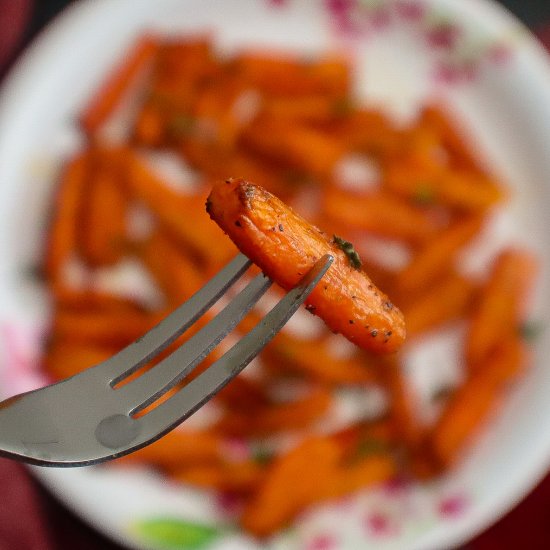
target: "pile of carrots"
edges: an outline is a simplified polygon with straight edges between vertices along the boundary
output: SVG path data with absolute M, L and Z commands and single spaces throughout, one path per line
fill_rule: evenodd
M 58 182 L 43 263 L 53 303 L 50 336 L 44 351 L 44 367 L 54 380 L 66 377 L 104 360 L 145 332 L 197 290 L 236 253 L 235 247 L 204 211 L 204 203 L 214 180 L 238 176 L 267 188 L 327 232 L 354 242 L 360 254 L 364 237 L 377 236 L 408 251 L 406 264 L 392 267 L 368 254 L 368 237 L 363 246 L 363 269 L 404 313 L 410 343 L 461 319 L 467 327 L 462 350 L 463 382 L 445 393 L 437 420 L 423 421 L 415 391 L 403 371 L 403 354 L 376 356 L 358 348 L 335 354 L 335 337 L 325 328 L 309 337 L 285 330 L 266 348 L 253 372 L 239 376 L 215 398 L 216 416 L 202 428 L 182 427 L 120 462 L 146 463 L 187 484 L 237 495 L 242 499 L 241 525 L 256 536 L 267 536 L 283 528 L 308 506 L 346 495 L 400 475 L 431 479 L 454 465 L 511 385 L 529 366 L 529 349 L 522 330 L 526 322 L 526 302 L 537 275 L 537 261 L 531 252 L 513 246 L 499 251 L 484 277 L 469 277 L 460 271 L 461 254 L 478 236 L 494 211 L 510 198 L 505 188 L 479 159 L 474 146 L 441 106 L 424 106 L 413 123 L 399 126 L 381 111 L 360 106 L 353 93 L 353 70 L 346 59 L 333 54 L 309 60 L 273 52 L 245 51 L 223 57 L 208 36 L 166 39 L 148 35 L 139 38 L 85 106 L 77 122 L 86 139 L 86 147 L 66 163 Z M 381 387 L 388 397 L 388 409 L 380 418 L 362 418 L 333 430 L 325 429 L 336 397 L 341 390 Z M 154 283 L 159 299 L 147 300 L 102 286 L 102 274 L 128 260 L 140 266 Z M 148 161 L 150 151 L 171 152 L 192 170 L 197 182 L 182 190 L 160 174 Z M 350 187 L 343 172 L 350 160 L 370 169 L 369 184 Z M 112 139 L 106 129 L 127 105 L 132 106 L 124 138 Z M 290 381 L 301 388 L 297 395 L 282 396 L 276 390 Z M 140 214 L 149 220 L 137 230 L 130 221 Z M 238 327 L 244 331 L 258 314 L 254 313 Z

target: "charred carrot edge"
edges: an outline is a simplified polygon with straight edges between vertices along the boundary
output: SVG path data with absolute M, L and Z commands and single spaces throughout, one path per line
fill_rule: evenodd
M 100 90 L 91 100 L 83 112 L 80 119 L 81 126 L 88 135 L 93 135 L 115 109 L 127 89 L 140 72 L 153 60 L 158 48 L 158 40 L 151 36 L 143 36 L 135 43 L 123 61 L 122 65 L 116 67 L 104 83 Z
M 475 368 L 510 329 L 518 330 L 522 322 L 528 293 L 532 289 L 538 269 L 538 263 L 532 253 L 522 250 L 506 249 L 496 258 L 489 278 L 479 295 L 479 301 L 471 318 L 466 345 L 466 355 L 469 366 Z
M 405 328 L 402 314 L 381 291 L 376 288 L 365 273 L 352 264 L 349 256 L 323 233 L 304 220 L 278 199 L 260 187 L 240 179 L 232 179 L 214 185 L 207 202 L 207 210 L 212 217 L 243 252 L 269 276 L 284 288 L 288 289 L 296 285 L 303 275 L 308 272 L 319 258 L 328 253 L 335 258 L 334 263 L 310 296 L 307 302 L 310 310 L 321 317 L 333 331 L 339 332 L 361 347 L 379 353 L 387 353 L 396 351 L 405 340 Z

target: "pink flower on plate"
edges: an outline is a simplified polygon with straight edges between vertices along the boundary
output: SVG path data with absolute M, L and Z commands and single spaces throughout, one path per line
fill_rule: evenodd
M 468 503 L 467 498 L 463 495 L 453 495 L 445 498 L 440 501 L 438 507 L 438 511 L 441 516 L 447 518 L 453 518 L 463 514 L 467 507 Z
M 391 22 L 391 13 L 389 9 L 382 6 L 375 9 L 369 14 L 369 18 L 370 24 L 373 29 L 380 30 L 389 26 Z
M 390 516 L 382 512 L 377 511 L 373 512 L 369 512 L 365 519 L 365 526 L 369 533 L 378 537 L 384 537 L 395 536 L 398 531 L 397 526 Z
M 487 55 L 489 60 L 499 65 L 502 65 L 510 61 L 513 55 L 513 50 L 508 44 L 498 43 L 491 46 L 488 50 Z
M 268 4 L 275 7 L 282 7 L 288 4 L 288 0 L 268 0 Z
M 461 33 L 460 28 L 451 22 L 442 22 L 428 30 L 426 35 L 429 46 L 435 48 L 440 49 L 451 50 L 455 48 Z
M 323 534 L 319 535 L 316 535 L 309 543 L 306 547 L 306 550 L 336 550 L 337 546 L 337 541 L 332 535 L 328 534 Z
M 241 513 L 243 506 L 244 502 L 242 497 L 236 493 L 230 492 L 221 492 L 216 495 L 216 505 L 221 514 L 222 514 L 227 518 L 235 518 Z
M 11 323 L 5 323 L 0 328 L 0 336 L 4 353 L 4 362 L 2 375 L 2 389 L 11 395 L 32 390 L 44 385 L 48 382 L 47 378 L 40 370 L 41 343 L 44 335 L 43 328 L 35 324 Z
M 418 21 L 422 19 L 425 15 L 426 9 L 425 3 L 419 0 L 400 0 L 395 4 L 395 8 L 398 15 L 404 19 L 410 21 Z

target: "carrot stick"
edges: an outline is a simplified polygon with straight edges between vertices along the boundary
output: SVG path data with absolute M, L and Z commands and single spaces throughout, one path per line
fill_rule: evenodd
M 436 425 L 430 437 L 431 447 L 436 458 L 445 466 L 452 464 L 478 431 L 498 402 L 507 383 L 520 374 L 526 366 L 527 360 L 526 349 L 518 335 L 510 335 L 499 344 L 484 360 L 483 364 L 469 377 L 465 383 L 455 394 Z
M 472 302 L 476 288 L 473 282 L 453 272 L 434 284 L 427 290 L 416 296 L 414 300 L 403 306 L 403 311 L 407 324 L 407 331 L 410 338 L 446 323 L 465 316 Z
M 207 208 L 211 216 L 248 257 L 252 259 L 266 274 L 286 289 L 293 287 L 313 266 L 317 260 L 327 253 L 334 255 L 334 263 L 307 300 L 311 311 L 319 315 L 332 330 L 339 332 L 361 347 L 379 353 L 394 352 L 403 342 L 405 335 L 404 323 L 401 313 L 382 292 L 376 289 L 366 274 L 359 267 L 349 247 L 347 254 L 341 249 L 348 245 L 329 240 L 326 235 L 300 217 L 278 199 L 263 189 L 243 180 L 229 180 L 214 185 L 207 202 Z
M 83 211 L 82 218 L 79 222 L 81 229 L 79 234 L 80 250 L 85 261 L 94 267 L 114 264 L 121 259 L 124 253 L 124 244 L 127 239 L 126 228 L 126 213 L 128 205 L 128 199 L 121 186 L 117 172 L 109 167 L 104 165 L 93 167 L 86 195 L 86 207 Z
M 45 271 L 53 292 L 60 291 L 65 284 L 64 269 L 69 258 L 77 253 L 78 227 L 82 210 L 82 199 L 87 182 L 89 164 L 91 159 L 90 152 L 86 151 L 73 158 L 66 166 L 57 191 L 48 238 L 45 259 Z
M 167 298 L 169 305 L 175 307 L 179 305 L 200 289 L 204 282 L 204 277 L 190 255 L 185 253 L 185 249 L 175 243 L 165 231 L 157 229 L 146 240 L 135 247 L 135 251 L 137 255 L 151 274 Z
M 141 72 L 151 65 L 158 48 L 158 41 L 152 36 L 142 36 L 132 47 L 123 60 L 122 65 L 116 67 L 103 84 L 99 91 L 91 100 L 85 108 L 80 118 L 81 126 L 88 135 L 93 135 L 113 112 L 129 87 Z
M 338 223 L 346 223 L 358 229 L 380 235 L 384 237 L 399 239 L 407 242 L 422 243 L 433 237 L 438 227 L 434 220 L 427 216 L 423 210 L 403 200 L 388 193 L 382 192 L 371 193 L 359 196 L 334 189 L 328 189 L 323 196 L 323 210 L 326 215 Z
M 467 243 L 477 235 L 482 225 L 483 219 L 477 215 L 457 221 L 418 251 L 411 261 L 396 277 L 395 283 L 398 290 L 403 296 L 414 293 L 426 288 L 438 278 L 453 268 L 456 255 Z
M 485 357 L 510 329 L 517 331 L 523 320 L 527 296 L 533 285 L 538 268 L 536 258 L 529 252 L 516 249 L 506 249 L 499 255 L 495 261 L 489 278 L 481 292 L 479 301 L 471 319 L 467 338 L 466 349 L 467 360 L 470 367 L 475 369 L 478 364 L 482 363 Z

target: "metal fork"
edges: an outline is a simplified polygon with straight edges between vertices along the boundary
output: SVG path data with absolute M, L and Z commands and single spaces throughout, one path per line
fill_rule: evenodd
M 106 361 L 61 382 L 10 398 L 0 403 L 0 455 L 36 465 L 64 467 L 89 465 L 113 459 L 132 452 L 155 441 L 186 419 L 208 401 L 242 370 L 276 334 L 304 301 L 328 269 L 334 259 L 329 255 L 322 257 L 297 286 L 288 292 L 256 326 L 202 373 L 154 408 L 144 410 L 184 379 L 240 321 L 273 283 L 265 275 L 259 274 L 204 327 L 170 355 L 144 374 L 124 384 L 118 385 L 155 357 L 193 324 L 244 274 L 252 263 L 244 256 L 238 255 L 199 291 L 150 331 Z

